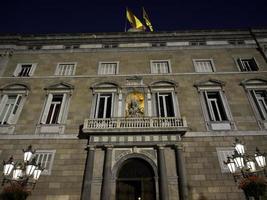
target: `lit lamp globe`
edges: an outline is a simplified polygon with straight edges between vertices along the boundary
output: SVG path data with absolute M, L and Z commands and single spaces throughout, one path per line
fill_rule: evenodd
M 265 153 L 261 153 L 258 148 L 256 148 L 255 159 L 259 167 L 264 168 L 266 166 L 266 162 Z
M 43 171 L 43 167 L 42 169 L 40 162 L 34 171 L 33 174 L 33 178 L 36 182 L 38 180 L 40 176 L 42 171 Z
M 235 149 L 238 153 L 239 154 L 244 155 L 245 151 L 244 149 L 244 145 L 240 143 L 242 142 L 238 141 L 240 140 L 236 138 L 235 141 L 234 146 L 235 144 Z
M 23 173 L 22 172 L 22 166 L 23 165 L 19 164 L 18 165 L 13 171 L 13 175 L 12 179 L 15 180 L 17 180 L 22 177 Z
M 252 160 L 248 160 L 246 163 L 247 167 L 250 172 L 255 172 L 256 170 L 256 166 L 254 161 Z
M 234 152 L 233 159 L 237 167 L 241 169 L 244 167 L 244 159 L 241 154 L 239 154 L 235 149 Z
M 3 171 L 4 176 L 9 176 L 13 169 L 15 164 L 14 164 L 12 155 L 9 160 L 6 162 L 4 160 L 4 164 Z
M 231 173 L 235 173 L 236 171 L 236 166 L 234 161 L 228 156 L 227 159 L 226 163 L 224 160 L 224 162 L 227 166 L 229 170 Z
M 30 144 L 27 149 L 28 150 L 23 150 L 24 154 L 24 162 L 29 162 L 30 161 L 32 157 L 35 152 L 32 148 L 32 147 Z
M 34 172 L 37 167 L 36 162 L 36 158 L 33 158 L 31 162 L 26 166 L 26 174 L 27 176 L 31 176 Z

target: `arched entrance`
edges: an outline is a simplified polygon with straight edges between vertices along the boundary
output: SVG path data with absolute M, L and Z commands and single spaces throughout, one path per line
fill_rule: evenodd
M 119 170 L 117 175 L 116 188 L 116 200 L 155 200 L 156 196 L 155 184 L 154 177 L 155 176 L 152 168 L 149 163 L 148 164 L 145 160 L 138 158 L 131 158 L 124 161 L 124 162 Z

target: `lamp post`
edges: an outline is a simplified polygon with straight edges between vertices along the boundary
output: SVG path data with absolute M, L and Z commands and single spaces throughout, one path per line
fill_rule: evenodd
M 267 186 L 266 173 L 266 154 L 261 152 L 257 147 L 254 156 L 246 154 L 245 150 L 244 145 L 238 138 L 235 139 L 233 155 L 227 157 L 227 161 L 224 161 L 234 178 L 235 182 L 239 181 L 239 188 L 243 189 L 245 193 L 247 199 L 249 199 L 249 196 L 253 196 L 255 200 L 259 200 L 260 196 L 264 193 Z
M 17 187 L 29 193 L 29 190 L 33 190 L 43 170 L 40 163 L 38 164 L 37 165 L 36 158 L 35 156 L 34 158 L 35 150 L 33 150 L 31 145 L 29 145 L 27 149 L 23 150 L 24 156 L 23 162 L 15 162 L 13 156 L 10 157 L 8 161 L 3 161 L 3 177 L 2 186 Z

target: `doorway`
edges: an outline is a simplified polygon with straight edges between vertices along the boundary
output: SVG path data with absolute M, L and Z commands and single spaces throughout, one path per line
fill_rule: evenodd
M 149 163 L 142 159 L 136 158 L 130 158 L 124 162 L 119 170 L 116 183 L 116 200 L 155 200 L 156 193 L 155 190 L 155 183 L 154 176 L 155 176 L 152 168 Z

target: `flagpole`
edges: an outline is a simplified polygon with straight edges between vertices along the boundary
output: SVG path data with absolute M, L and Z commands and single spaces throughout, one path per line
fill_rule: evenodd
M 127 25 L 127 8 L 126 6 L 125 15 L 125 25 L 124 30 L 126 33 Z

